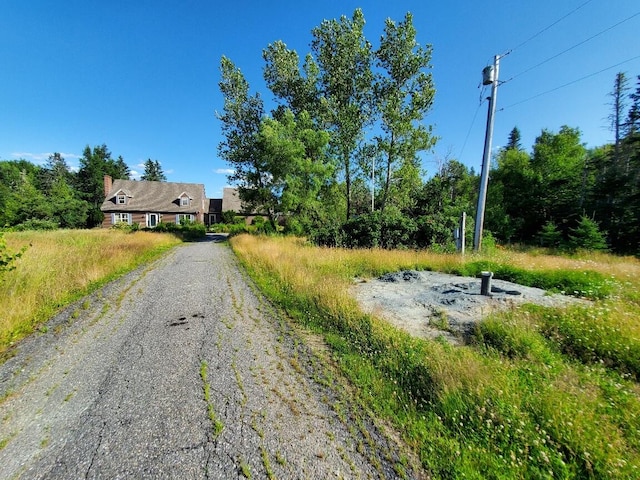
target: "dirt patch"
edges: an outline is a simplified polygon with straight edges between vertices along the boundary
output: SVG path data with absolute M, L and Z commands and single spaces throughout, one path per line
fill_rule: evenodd
M 415 336 L 426 338 L 435 338 L 441 335 L 453 344 L 463 344 L 473 331 L 475 324 L 494 311 L 514 308 L 525 303 L 554 307 L 580 303 L 586 304 L 588 301 L 557 294 L 550 294 L 544 290 L 495 279 L 491 280 L 491 296 L 481 295 L 481 278 L 465 277 L 435 272 L 415 271 L 403 271 L 387 274 L 372 280 L 359 280 L 352 288 L 352 292 L 365 312 L 380 316 L 396 326 Z

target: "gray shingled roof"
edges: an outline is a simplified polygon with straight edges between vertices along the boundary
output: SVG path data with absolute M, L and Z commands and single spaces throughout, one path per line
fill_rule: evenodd
M 226 187 L 223 190 L 222 211 L 233 211 L 239 213 L 243 211 L 242 204 L 238 194 L 238 188 Z
M 118 179 L 113 181 L 112 187 L 101 207 L 102 212 L 138 212 L 161 213 L 188 213 L 205 212 L 209 205 L 205 201 L 205 193 L 203 184 L 145 181 L 135 181 Z M 120 191 L 127 195 L 127 204 L 116 204 L 116 196 Z M 186 194 L 192 199 L 189 206 L 180 206 L 179 196 Z

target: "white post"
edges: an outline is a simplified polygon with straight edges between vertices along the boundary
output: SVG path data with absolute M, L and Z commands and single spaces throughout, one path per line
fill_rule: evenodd
M 465 252 L 465 247 L 466 225 L 466 212 L 463 212 L 461 217 L 460 226 L 460 233 L 461 237 L 460 242 L 460 250 L 462 255 L 464 256 Z
M 375 157 L 372 157 L 372 167 L 371 188 L 371 211 L 373 214 L 375 207 Z

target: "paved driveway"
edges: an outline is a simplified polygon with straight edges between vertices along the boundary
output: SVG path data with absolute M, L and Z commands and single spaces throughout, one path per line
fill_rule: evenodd
M 327 386 L 328 378 L 314 356 L 247 281 L 228 246 L 210 241 L 182 245 L 154 264 L 122 278 L 52 319 L 46 333 L 35 335 L 21 343 L 16 356 L 0 367 L 0 478 L 177 478 L 394 478 L 395 450 L 366 417 L 354 413 L 339 392 Z

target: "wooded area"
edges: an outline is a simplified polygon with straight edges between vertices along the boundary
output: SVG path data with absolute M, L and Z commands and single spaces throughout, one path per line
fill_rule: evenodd
M 218 152 L 235 171 L 229 178 L 240 187 L 240 196 L 253 210 L 266 212 L 273 223 L 282 223 L 289 232 L 308 236 L 321 244 L 345 246 L 419 247 L 436 246 L 453 249 L 453 232 L 463 211 L 471 220 L 475 215 L 479 179 L 475 172 L 454 159 L 446 159 L 430 178 L 421 168 L 420 155 L 431 150 L 437 139 L 425 120 L 434 103 L 435 87 L 430 73 L 431 47 L 418 44 L 411 14 L 398 23 L 388 18 L 377 49 L 363 34 L 364 16 L 360 9 L 349 18 L 326 20 L 312 30 L 311 50 L 301 63 L 298 53 L 279 41 L 267 46 L 263 52 L 265 81 L 278 106 L 267 115 L 261 93 L 252 93 L 240 69 L 230 59 L 222 57 L 220 88 L 225 100 L 221 120 L 224 137 Z M 640 79 L 632 94 L 626 75 L 617 74 L 613 91 L 611 123 L 616 143 L 587 150 L 578 127 L 563 126 L 556 132 L 543 129 L 529 152 L 520 144 L 520 132 L 515 126 L 506 145 L 492 160 L 484 231 L 501 243 L 514 242 L 558 248 L 607 249 L 627 253 L 640 253 L 638 236 L 639 204 Z
M 93 147 L 86 146 L 77 172 L 72 171 L 64 158 L 58 153 L 52 154 L 44 166 L 37 165 L 22 159 L 18 160 L 0 161 L 0 226 L 14 230 L 72 228 L 91 228 L 101 224 L 103 217 L 100 207 L 104 199 L 104 176 L 109 175 L 114 179 L 130 179 L 130 170 L 122 157 L 113 158 L 105 144 Z M 145 163 L 145 172 L 141 179 L 162 181 L 166 179 L 159 162 L 148 159 Z
M 261 92 L 253 93 L 241 70 L 228 58 L 222 57 L 220 87 L 225 103 L 219 115 L 223 136 L 218 153 L 234 171 L 228 180 L 237 187 L 248 210 L 264 212 L 273 226 L 284 226 L 284 232 L 306 236 L 320 244 L 356 247 L 437 247 L 446 250 L 454 249 L 453 233 L 463 212 L 467 212 L 467 236 L 470 245 L 477 200 L 478 174 L 453 158 L 442 160 L 436 172 L 424 172 L 420 160 L 436 145 L 437 137 L 426 120 L 434 104 L 435 87 L 431 73 L 431 45 L 419 45 L 410 12 L 399 23 L 388 18 L 377 46 L 364 37 L 364 14 L 358 8 L 350 18 L 326 20 L 311 31 L 311 51 L 302 58 L 280 40 L 269 45 L 262 51 L 265 81 L 276 107 L 267 113 Z M 617 253 L 640 253 L 639 227 L 640 217 L 640 75 L 635 86 L 624 73 L 618 73 L 611 94 L 611 129 L 615 142 L 587 150 L 578 127 L 563 126 L 557 131 L 543 130 L 529 149 L 521 144 L 519 129 L 513 128 L 507 145 L 492 158 L 484 232 L 500 243 L 518 243 L 564 249 L 608 249 Z M 72 172 L 61 154 L 53 154 L 43 167 L 21 159 L 0 161 L 0 226 L 16 229 L 41 228 L 81 228 L 98 226 L 102 219 L 103 175 L 127 179 L 131 173 L 121 156 L 113 158 L 106 145 L 84 148 L 78 172 Z M 158 161 L 148 159 L 142 180 L 167 180 Z

